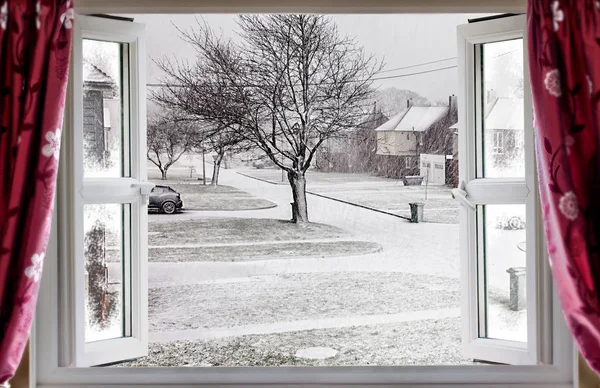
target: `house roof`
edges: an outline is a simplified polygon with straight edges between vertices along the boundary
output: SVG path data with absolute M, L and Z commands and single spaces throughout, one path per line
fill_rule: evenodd
M 485 126 L 486 130 L 506 129 L 511 130 L 523 130 L 524 122 L 524 113 L 523 98 L 511 98 L 501 97 L 496 99 L 489 111 L 485 121 Z
M 523 100 L 522 98 L 499 97 L 497 98 L 487 106 L 487 115 L 485 121 L 485 128 L 488 130 L 499 130 L 503 129 L 514 130 L 523 130 L 524 117 Z M 452 129 L 458 129 L 458 122 L 448 128 Z
M 398 114 L 394 116 L 387 122 L 375 129 L 377 131 L 411 131 L 422 132 L 428 129 L 448 112 L 448 107 L 422 107 L 412 106 L 406 111 Z
M 93 64 L 89 61 L 84 59 L 83 64 L 83 78 L 84 82 L 88 82 L 110 84 L 114 84 L 114 80 L 106 73 L 97 66 Z

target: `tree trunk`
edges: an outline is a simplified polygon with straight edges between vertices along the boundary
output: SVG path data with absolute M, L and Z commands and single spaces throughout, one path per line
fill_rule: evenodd
M 167 180 L 167 170 L 166 168 L 162 168 L 160 169 L 161 173 L 161 179 L 163 180 Z
M 305 223 L 309 222 L 306 195 L 306 181 L 304 172 L 294 171 L 288 171 L 288 178 L 292 191 L 294 204 L 293 209 L 293 220 L 297 223 Z
M 212 177 L 211 185 L 216 186 L 218 185 L 219 174 L 222 160 L 223 160 L 224 155 L 224 151 L 220 151 L 217 157 L 214 161 L 214 165 Z

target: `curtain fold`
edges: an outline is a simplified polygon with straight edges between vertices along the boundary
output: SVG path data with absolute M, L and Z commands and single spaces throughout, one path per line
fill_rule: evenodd
M 35 308 L 47 242 L 49 238 L 53 209 L 63 114 L 68 74 L 74 11 L 70 0 L 0 0 L 0 384 L 6 383 L 15 373 L 28 339 Z
M 528 49 L 531 86 L 534 104 L 536 149 L 544 225 L 553 277 L 567 323 L 584 358 L 596 372 L 600 372 L 600 259 L 599 252 L 600 234 L 600 122 L 598 116 L 598 104 L 600 100 L 600 0 L 528 0 Z

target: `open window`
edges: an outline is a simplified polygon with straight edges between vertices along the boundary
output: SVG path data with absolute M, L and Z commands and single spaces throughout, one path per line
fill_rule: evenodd
M 459 155 L 461 188 L 457 191 L 463 202 L 461 213 L 461 279 L 462 285 L 463 347 L 465 356 L 477 360 L 516 365 L 547 363 L 551 356 L 544 350 L 545 337 L 550 331 L 548 317 L 550 304 L 541 300 L 539 296 L 551 293 L 543 275 L 546 270 L 542 236 L 540 230 L 533 144 L 532 107 L 528 80 L 524 30 L 527 18 L 523 15 L 474 22 L 458 27 L 459 75 L 463 77 L 459 117 Z M 504 316 L 507 312 L 497 308 L 501 303 L 508 304 L 510 317 Z M 520 147 L 518 139 L 523 139 L 524 147 Z
M 145 86 L 154 91 L 181 84 L 144 77 L 144 26 L 121 18 L 77 15 L 55 218 L 41 290 L 35 332 L 36 381 L 39 387 L 184 385 L 223 386 L 313 385 L 484 386 L 542 386 L 567 388 L 572 386 L 572 345 L 549 280 L 537 200 L 531 109 L 524 45 L 524 16 L 480 20 L 458 28 L 458 52 L 450 46 L 450 57 L 424 63 L 424 78 L 445 77 L 457 66 L 441 64 L 458 57 L 458 90 L 453 89 L 445 112 L 437 133 L 448 134 L 444 148 L 422 159 L 435 136 L 419 135 L 416 153 L 406 131 L 392 131 L 369 104 L 369 120 L 373 119 L 372 139 L 360 137 L 353 151 L 346 147 L 325 162 L 325 169 L 365 167 L 350 156 L 355 152 L 376 161 L 372 167 L 386 178 L 346 173 L 324 178 L 324 170 L 310 198 L 312 224 L 303 236 L 289 220 L 290 201 L 279 170 L 265 167 L 264 159 L 240 159 L 248 168 L 221 171 L 225 189 L 202 185 L 193 170 L 194 163 L 211 170 L 204 158 L 205 151 L 169 171 L 171 182 L 147 161 Z M 148 207 L 159 210 L 158 196 L 184 194 L 183 215 L 148 214 Z M 165 12 L 166 8 L 138 4 L 126 9 L 117 4 L 77 10 L 91 13 Z M 148 51 L 153 53 L 160 31 L 152 21 L 166 19 L 165 15 L 131 15 L 148 25 Z M 406 219 L 416 198 L 426 201 L 424 223 L 414 224 Z M 407 167 L 420 168 L 423 184 L 400 185 L 399 174 L 408 175 Z M 460 212 L 450 193 L 457 177 L 461 185 L 453 194 L 463 202 Z M 208 12 L 200 7 L 185 9 L 172 5 L 168 12 Z M 402 71 L 388 75 L 405 83 L 413 76 Z M 337 139 L 327 139 L 328 158 L 337 146 Z M 243 210 L 222 210 L 234 198 Z M 447 24 L 451 33 L 468 17 Z M 147 182 L 146 166 L 158 186 Z M 421 112 L 437 112 L 424 105 Z M 299 12 L 320 12 L 302 7 Z
M 60 288 L 63 320 L 62 365 L 78 367 L 105 364 L 145 355 L 147 350 L 147 199 L 153 184 L 146 182 L 146 119 L 143 69 L 144 52 L 143 25 L 124 21 L 95 17 L 77 16 L 74 29 L 73 56 L 68 107 L 66 136 L 71 140 L 65 144 L 60 180 L 59 219 L 62 234 L 59 244 L 59 252 L 66 266 L 60 269 L 63 282 Z

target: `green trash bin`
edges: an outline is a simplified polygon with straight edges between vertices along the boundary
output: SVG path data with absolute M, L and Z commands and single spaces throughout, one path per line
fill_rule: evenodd
M 423 222 L 423 213 L 424 205 L 426 204 L 419 202 L 414 202 L 409 204 L 411 212 L 411 217 L 410 222 L 412 223 L 416 223 Z

